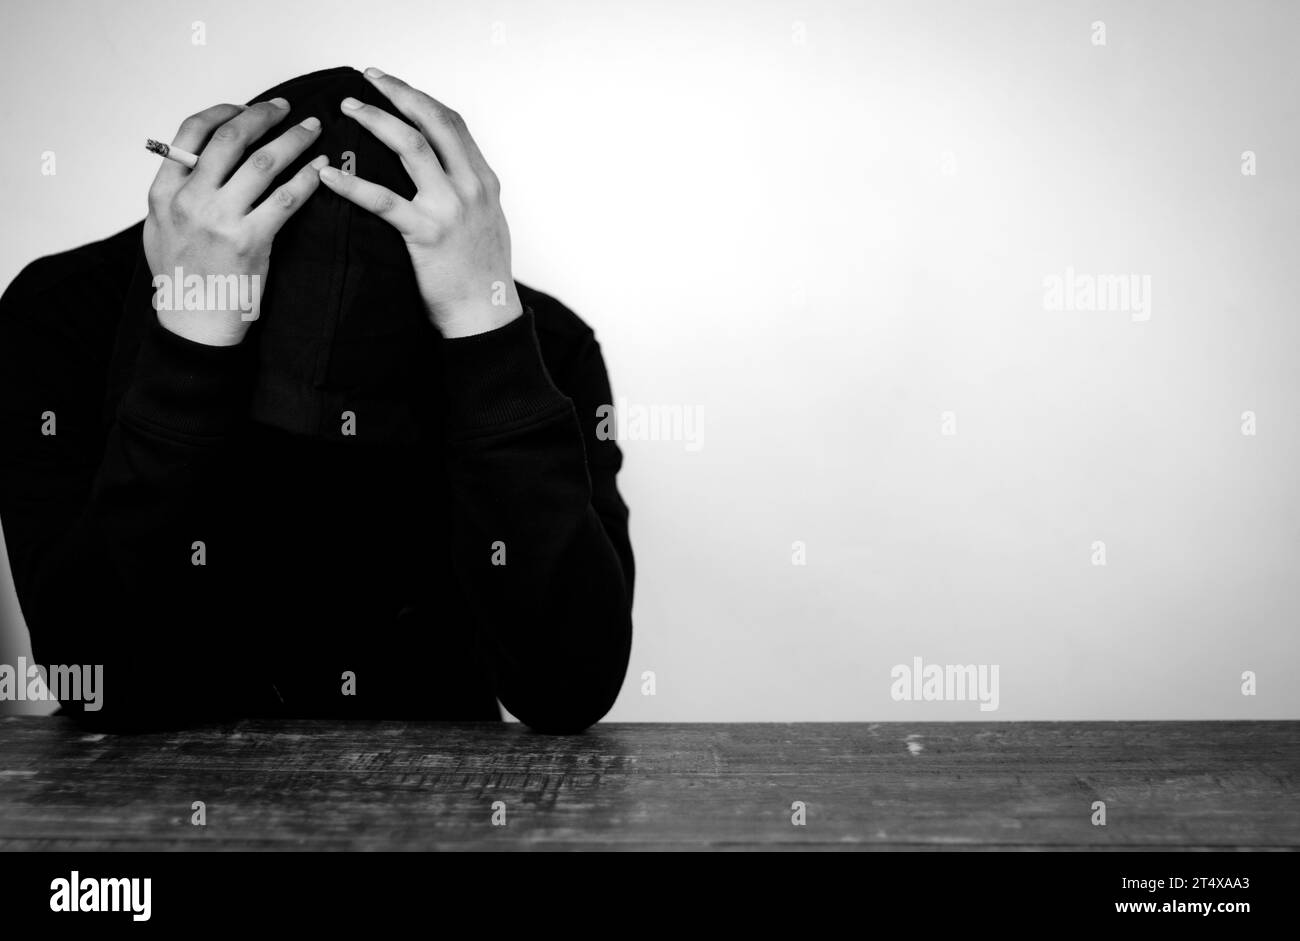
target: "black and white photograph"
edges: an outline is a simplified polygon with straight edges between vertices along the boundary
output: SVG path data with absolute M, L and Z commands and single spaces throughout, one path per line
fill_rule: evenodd
M 4 147 L 0 152 L 0 880 L 5 916 L 61 929 L 188 931 L 209 919 L 197 890 L 248 899 L 247 924 L 302 927 L 295 894 L 362 894 L 385 879 L 523 879 L 556 900 L 579 878 L 600 898 L 691 871 L 772 898 L 823 878 L 777 860 L 810 855 L 907 909 L 980 907 L 1004 930 L 1056 919 L 1186 925 L 1198 917 L 1226 934 L 1285 910 L 1281 863 L 1300 842 L 1300 5 L 1282 0 L 535 0 L 183 0 L 4 0 L 0 12 Z M 414 881 L 388 914 L 421 911 Z

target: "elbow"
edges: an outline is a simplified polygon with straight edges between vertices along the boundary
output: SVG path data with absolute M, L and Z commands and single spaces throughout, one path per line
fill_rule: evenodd
M 534 732 L 549 735 L 578 735 L 596 724 L 608 714 L 618 697 L 623 677 L 621 670 L 618 676 L 599 683 L 588 681 L 584 683 L 559 684 L 555 687 L 520 689 L 501 695 L 501 702 L 512 715 Z
M 530 710 L 516 717 L 532 731 L 540 734 L 565 736 L 581 734 L 594 725 L 607 713 L 608 709 L 587 710 L 583 709 L 557 709 L 545 708 Z

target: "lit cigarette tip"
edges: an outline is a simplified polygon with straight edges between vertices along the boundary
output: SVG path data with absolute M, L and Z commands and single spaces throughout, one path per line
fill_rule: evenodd
M 153 139 L 146 139 L 146 147 L 148 151 L 192 169 L 196 166 L 198 159 L 196 155 Z

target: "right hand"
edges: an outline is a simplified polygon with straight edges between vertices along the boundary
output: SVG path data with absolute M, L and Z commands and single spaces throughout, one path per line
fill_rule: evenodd
M 184 277 L 221 278 L 258 276 L 256 284 L 265 284 L 273 237 L 319 185 L 319 170 L 328 164 L 328 157 L 318 156 L 250 212 L 252 206 L 279 172 L 298 157 L 320 135 L 320 121 L 311 117 L 258 150 L 236 170 L 247 146 L 288 115 L 288 103 L 281 98 L 244 108 L 229 104 L 215 105 L 184 120 L 172 144 L 200 156 L 193 171 L 174 161 L 163 159 L 150 189 L 143 237 L 145 253 L 152 275 L 174 279 L 178 267 Z M 227 310 L 158 310 L 158 319 L 167 330 L 193 341 L 214 346 L 233 346 L 242 340 L 258 312 L 256 304 L 250 311 L 238 310 L 239 291 L 235 289 Z

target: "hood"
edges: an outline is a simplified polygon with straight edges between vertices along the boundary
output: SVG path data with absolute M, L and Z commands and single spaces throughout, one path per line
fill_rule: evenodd
M 437 336 L 424 311 L 408 252 L 400 235 L 388 223 L 321 186 L 275 237 L 260 319 L 249 332 L 258 352 L 258 372 L 251 405 L 253 420 L 299 434 L 353 441 L 406 439 L 416 436 L 415 403 L 426 399 L 419 388 L 433 361 L 427 348 Z M 255 147 L 311 115 L 323 122 L 319 139 L 280 175 L 278 186 L 320 153 L 328 156 L 332 165 L 389 188 L 405 199 L 415 196 L 415 188 L 397 155 L 354 121 L 343 116 L 338 103 L 348 95 L 401 117 L 392 105 L 357 69 L 342 67 L 298 77 L 261 93 L 253 102 L 280 96 L 290 101 L 290 114 Z M 358 435 L 345 437 L 341 433 L 343 411 L 356 413 Z
M 259 317 L 243 342 L 255 348 L 256 372 L 249 414 L 252 421 L 298 435 L 356 445 L 414 443 L 430 425 L 418 411 L 439 394 L 437 346 L 442 339 L 425 314 L 405 243 L 389 224 L 321 186 L 280 230 L 273 243 Z M 342 115 L 338 103 L 348 95 L 402 117 L 358 70 L 343 66 L 293 78 L 254 97 L 249 104 L 281 95 L 290 102 L 290 114 L 250 148 L 248 153 L 311 115 L 323 122 L 319 139 L 273 181 L 266 196 L 319 154 L 328 155 L 331 166 L 348 170 L 410 199 L 416 190 L 397 156 L 360 125 Z M 354 412 L 356 434 L 342 435 L 344 412 Z M 134 281 L 149 277 L 141 248 Z

